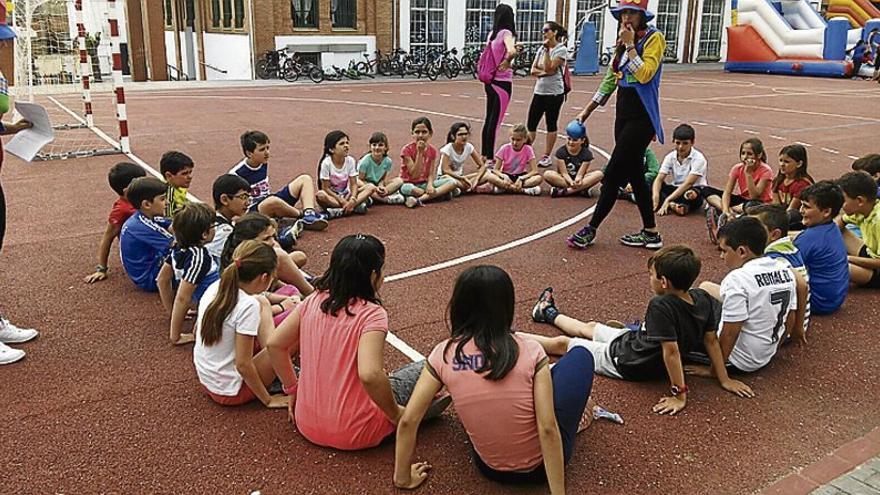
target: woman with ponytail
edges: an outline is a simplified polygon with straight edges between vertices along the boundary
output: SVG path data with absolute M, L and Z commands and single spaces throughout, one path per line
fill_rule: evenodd
M 276 378 L 266 350 L 255 351 L 266 344 L 269 333 L 274 329 L 269 301 L 258 295 L 267 290 L 275 276 L 277 257 L 272 247 L 252 239 L 242 243 L 235 249 L 231 263 L 223 269 L 220 279 L 206 290 L 199 306 L 193 358 L 199 380 L 211 398 L 220 405 L 239 405 L 258 399 L 269 408 L 286 407 L 289 398 L 283 395 L 270 395 L 266 387 Z
M 527 125 L 529 133 L 529 141 L 534 148 L 538 124 L 543 116 L 545 120 L 546 134 L 544 153 L 538 164 L 541 167 L 548 167 L 553 163 L 551 158 L 556 141 L 559 114 L 566 96 L 566 90 L 563 77 L 568 54 L 565 42 L 568 35 L 566 30 L 559 24 L 553 21 L 547 21 L 542 28 L 543 38 L 543 43 L 537 52 L 531 68 L 531 74 L 537 78 L 534 89 L 531 103 L 528 112 Z

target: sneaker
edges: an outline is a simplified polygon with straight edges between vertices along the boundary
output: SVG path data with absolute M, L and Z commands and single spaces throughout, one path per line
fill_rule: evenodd
M 368 206 L 366 202 L 358 205 L 354 208 L 354 212 L 358 214 L 366 214 Z
M 327 229 L 328 224 L 327 220 L 313 209 L 310 208 L 305 210 L 301 219 L 303 223 L 304 229 L 318 231 Z
M 373 206 L 375 202 L 372 197 L 368 197 L 365 203 L 367 207 L 371 207 Z
M 5 318 L 0 318 L 0 343 L 8 344 L 11 343 L 21 343 L 29 341 L 35 338 L 39 335 L 39 331 L 32 329 L 20 328 L 14 325 Z
M 8 346 L 3 343 L 0 343 L 0 365 L 9 364 L 13 363 L 20 360 L 25 357 L 26 353 L 21 350 L 12 348 Z
M 643 247 L 654 250 L 662 248 L 663 246 L 661 237 L 659 233 L 642 230 L 640 232 L 623 236 L 620 238 L 620 242 L 625 245 L 633 247 Z
M 588 224 L 581 229 L 576 233 L 567 238 L 566 242 L 569 247 L 577 249 L 583 249 L 595 243 L 596 229 Z
M 462 190 L 459 188 L 454 188 L 451 193 L 453 198 L 458 197 L 462 195 Z
M 452 402 L 452 398 L 450 394 L 446 393 L 441 393 L 436 395 L 426 412 L 424 418 L 427 420 L 435 419 L 441 415 L 443 411 L 447 409 Z
M 404 203 L 407 208 L 414 208 L 419 206 L 423 206 L 423 203 L 417 198 L 413 196 L 410 196 L 406 198 L 405 203 Z
M 506 192 L 505 190 L 500 188 L 496 186 L 493 186 L 492 194 L 502 194 Z
M 601 185 L 595 185 L 590 188 L 586 191 L 585 192 L 585 196 L 589 198 L 598 198 L 601 194 Z
M 540 323 L 545 323 L 547 320 L 545 313 L 546 308 L 554 305 L 553 292 L 553 287 L 547 287 L 541 293 L 531 313 L 533 321 Z
M 544 155 L 538 162 L 538 166 L 544 168 L 548 167 L 552 165 L 552 161 L 550 156 L 546 155 Z
M 523 191 L 526 195 L 535 196 L 540 196 L 542 191 L 541 190 L 540 186 L 534 186 L 529 188 L 525 188 Z
M 326 216 L 327 214 L 327 219 L 336 219 L 342 217 L 344 214 L 344 210 L 341 208 L 328 208 L 325 210 Z
M 625 189 L 626 188 L 621 187 L 618 190 L 617 198 L 620 199 L 628 199 L 629 192 L 628 194 Z
M 551 187 L 549 192 L 551 197 L 554 198 L 564 196 L 565 188 L 561 188 L 553 186 L 554 187 Z
M 398 192 L 393 194 L 385 197 L 385 203 L 395 205 L 400 204 L 404 204 L 405 200 L 404 196 Z
M 483 194 L 491 194 L 494 190 L 494 186 L 487 182 L 479 185 L 472 189 L 474 193 Z
M 294 247 L 305 226 L 303 220 L 298 220 L 290 226 L 281 229 L 277 236 L 278 243 L 283 250 L 290 252 Z
M 718 210 L 713 206 L 708 206 L 705 213 L 706 217 L 706 225 L 709 239 L 712 244 L 717 244 L 718 240 L 717 238 L 719 214 Z

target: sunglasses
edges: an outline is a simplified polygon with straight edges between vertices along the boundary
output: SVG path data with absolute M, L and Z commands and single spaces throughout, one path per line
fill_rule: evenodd
M 250 197 L 250 193 L 243 192 L 243 193 L 238 194 L 233 196 L 233 198 L 243 200 L 249 200 L 251 196 Z
M 545 34 L 551 31 L 551 29 L 546 27 L 542 29 L 542 33 L 546 33 Z

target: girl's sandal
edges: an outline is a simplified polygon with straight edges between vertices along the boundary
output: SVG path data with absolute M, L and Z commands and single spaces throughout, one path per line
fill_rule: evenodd
M 686 216 L 689 212 L 689 207 L 686 205 L 676 203 L 670 204 L 670 208 L 675 215 L 680 216 Z

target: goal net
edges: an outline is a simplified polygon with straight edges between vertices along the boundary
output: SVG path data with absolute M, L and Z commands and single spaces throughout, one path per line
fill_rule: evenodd
M 45 107 L 54 129 L 55 139 L 44 147 L 35 159 L 62 159 L 130 152 L 122 75 L 122 61 L 120 52 L 119 15 L 123 7 L 114 0 L 14 0 L 12 12 L 13 25 L 17 35 L 15 42 L 15 83 L 12 91 L 17 100 L 33 102 Z

